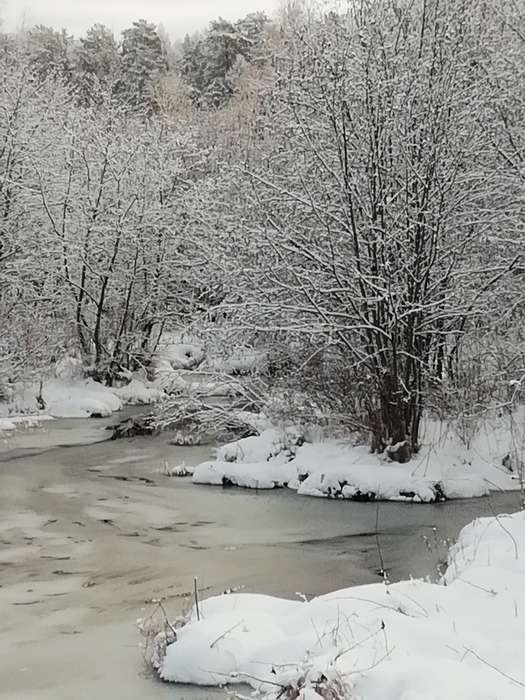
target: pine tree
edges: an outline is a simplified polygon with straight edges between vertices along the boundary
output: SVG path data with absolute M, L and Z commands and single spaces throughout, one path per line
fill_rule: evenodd
M 63 29 L 59 31 L 44 25 L 37 25 L 28 32 L 28 52 L 31 65 L 38 78 L 43 81 L 52 76 L 68 80 L 71 75 L 71 66 L 70 55 L 72 44 L 72 37 Z
M 265 59 L 263 50 L 265 35 L 265 29 L 269 22 L 268 18 L 264 12 L 255 12 L 247 15 L 236 23 L 235 27 L 239 37 L 238 41 L 239 49 L 245 60 L 251 63 Z
M 121 32 L 123 37 L 121 50 L 122 64 L 122 74 L 119 85 L 119 91 L 122 97 L 134 108 L 143 108 L 150 112 L 153 108 L 152 89 L 156 81 L 166 73 L 167 65 L 161 41 L 155 25 L 143 19 L 133 23 L 132 27 Z
M 99 24 L 95 24 L 86 33 L 85 37 L 81 37 L 79 45 L 74 52 L 74 82 L 81 104 L 88 104 L 98 101 L 97 96 L 100 92 L 99 86 L 103 89 L 115 81 L 120 70 L 120 55 L 113 33 L 106 26 Z
M 203 75 L 203 70 L 204 58 L 202 52 L 202 39 L 197 35 L 194 36 L 186 35 L 182 43 L 179 69 L 182 75 L 189 85 L 191 89 L 194 102 L 198 102 L 204 88 Z
M 186 36 L 182 48 L 182 62 L 181 71 L 194 90 L 194 99 L 208 105 L 221 106 L 233 95 L 234 87 L 231 76 L 236 73 L 239 63 L 249 63 L 262 60 L 263 55 L 264 29 L 268 21 L 265 13 L 252 13 L 235 23 L 220 18 L 212 22 L 203 38 Z

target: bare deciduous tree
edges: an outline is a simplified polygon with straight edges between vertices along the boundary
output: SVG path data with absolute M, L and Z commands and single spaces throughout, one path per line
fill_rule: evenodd
M 453 375 L 455 357 L 468 330 L 479 325 L 497 299 L 495 291 L 519 261 L 519 254 L 491 246 L 489 236 L 506 228 L 508 216 L 505 182 L 494 169 L 492 147 L 484 128 L 497 20 L 485 1 L 469 2 L 434 0 L 411 3 L 365 0 L 341 14 L 313 14 L 288 28 L 287 47 L 277 64 L 278 118 L 271 133 L 259 147 L 256 167 L 250 166 L 253 211 L 262 211 L 256 233 L 260 245 L 250 273 L 257 278 L 257 304 L 250 304 L 252 325 L 270 327 L 317 339 L 317 347 L 340 357 L 340 367 L 356 381 L 347 405 L 351 411 L 357 389 L 372 434 L 374 451 L 389 447 L 393 458 L 403 460 L 418 449 L 418 434 L 425 398 Z

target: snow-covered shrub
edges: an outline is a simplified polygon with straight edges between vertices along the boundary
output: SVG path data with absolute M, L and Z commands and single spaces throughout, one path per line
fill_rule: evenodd
M 304 443 L 305 439 L 302 431 L 294 426 L 282 429 L 267 429 L 259 435 L 250 436 L 224 445 L 217 450 L 217 460 L 228 462 L 240 462 L 244 463 L 269 461 L 278 458 L 282 461 L 290 461 L 295 455 L 298 448 Z
M 264 372 L 267 364 L 268 352 L 263 348 L 258 348 L 237 344 L 232 345 L 222 338 L 217 338 L 217 331 L 213 339 L 213 352 L 208 358 L 207 365 L 213 371 L 229 375 L 237 375 L 241 376 L 259 374 Z
M 82 362 L 80 359 L 71 355 L 64 355 L 55 365 L 55 377 L 64 381 L 76 380 L 81 379 L 84 375 L 84 370 Z
M 202 363 L 205 357 L 205 352 L 202 346 L 191 343 L 175 342 L 172 336 L 167 335 L 159 342 L 158 347 L 152 361 L 152 365 L 163 367 L 166 361 L 173 370 L 187 369 L 195 369 Z

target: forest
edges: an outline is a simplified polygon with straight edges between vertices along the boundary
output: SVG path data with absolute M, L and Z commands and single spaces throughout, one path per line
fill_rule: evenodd
M 422 417 L 428 415 L 458 421 L 468 434 L 486 412 L 510 410 L 520 402 L 525 374 L 524 312 L 525 10 L 521 0 L 362 0 L 333 8 L 291 2 L 272 18 L 256 12 L 231 23 L 219 18 L 197 34 L 173 41 L 162 28 L 140 18 L 118 36 L 98 23 L 78 38 L 59 28 L 39 26 L 0 37 L 0 396 L 7 397 L 14 384 L 32 377 L 42 381 L 65 353 L 78 359 L 89 376 L 109 386 L 148 366 L 163 333 L 182 329 L 214 347 L 242 347 L 265 353 L 258 371 L 269 405 L 273 396 L 290 419 L 370 434 L 373 452 L 403 446 L 393 457 L 402 462 L 418 451 Z
M 0 34 L 0 698 L 151 700 L 170 697 L 286 700 L 524 700 L 525 676 L 525 402 L 525 0 L 285 0 L 275 14 L 252 13 L 231 22 L 219 17 L 190 36 L 175 36 L 140 16 L 118 35 L 99 22 L 77 37 L 60 26 L 34 26 Z M 46 8 L 70 22 L 71 2 Z M 113 1 L 115 23 L 134 5 Z M 187 2 L 163 3 L 184 21 Z M 234 0 L 212 5 L 229 13 Z

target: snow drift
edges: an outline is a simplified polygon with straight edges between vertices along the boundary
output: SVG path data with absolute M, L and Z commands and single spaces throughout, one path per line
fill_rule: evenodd
M 194 482 L 199 484 L 232 485 L 249 488 L 269 489 L 288 486 L 302 495 L 360 500 L 392 500 L 410 502 L 433 502 L 446 499 L 485 496 L 492 490 L 512 490 L 521 488 L 519 475 L 503 465 L 506 452 L 511 447 L 508 429 L 502 421 L 489 437 L 485 432 L 466 448 L 452 431 L 444 433 L 442 424 L 429 422 L 420 452 L 409 463 L 401 464 L 392 462 L 384 455 L 371 454 L 366 445 L 355 445 L 334 441 L 305 442 L 302 433 L 296 428 L 284 430 L 268 429 L 259 435 L 227 444 L 217 451 L 216 459 L 197 466 L 194 473 Z
M 176 630 L 176 639 L 157 662 L 159 676 L 166 681 L 204 685 L 247 683 L 267 698 L 292 697 L 307 700 L 348 697 L 365 700 L 446 700 L 473 698 L 477 700 L 518 700 L 525 696 L 525 513 L 520 513 L 476 520 L 462 530 L 457 543 L 450 549 L 447 573 L 439 584 L 416 579 L 393 584 L 379 583 L 340 590 L 305 602 L 284 600 L 262 595 L 234 594 L 211 598 L 200 604 L 200 621 L 194 608 L 184 626 Z

